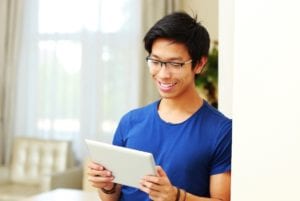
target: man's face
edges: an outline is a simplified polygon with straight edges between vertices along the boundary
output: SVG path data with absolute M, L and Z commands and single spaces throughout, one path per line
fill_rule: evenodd
M 171 62 L 184 64 L 179 68 L 172 68 L 172 65 L 167 64 L 168 66 L 164 64 L 158 68 L 150 68 L 149 70 L 151 75 L 162 98 L 178 98 L 183 97 L 189 93 L 194 92 L 195 88 L 194 79 L 195 73 L 199 71 L 199 67 L 192 69 L 191 58 L 185 45 L 180 43 L 176 43 L 169 39 L 160 38 L 155 40 L 152 46 L 152 52 L 150 58 L 154 60 L 154 62 L 158 61 L 165 62 Z

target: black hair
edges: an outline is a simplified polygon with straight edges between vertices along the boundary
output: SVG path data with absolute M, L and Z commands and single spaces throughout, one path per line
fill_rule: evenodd
M 159 38 L 165 38 L 173 40 L 177 42 L 185 44 L 188 50 L 189 55 L 190 55 L 193 62 L 192 65 L 193 69 L 203 56 L 208 56 L 210 44 L 210 38 L 208 33 L 205 27 L 201 25 L 201 23 L 197 21 L 197 15 L 193 18 L 185 12 L 174 12 L 174 13 L 167 15 L 158 21 L 146 34 L 144 38 L 144 44 L 145 48 L 150 55 L 152 51 L 152 46 L 154 41 Z

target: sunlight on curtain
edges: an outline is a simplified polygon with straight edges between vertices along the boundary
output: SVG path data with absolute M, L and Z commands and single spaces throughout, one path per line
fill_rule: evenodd
M 24 135 L 44 138 L 65 139 L 72 140 L 78 158 L 82 158 L 85 148 L 82 143 L 82 138 L 88 138 L 106 141 L 110 141 L 120 117 L 129 110 L 138 106 L 139 78 L 139 67 L 140 47 L 142 40 L 140 23 L 141 7 L 139 0 L 120 0 L 116 1 L 102 0 L 28 0 L 25 9 L 24 28 L 21 52 L 21 61 L 19 65 L 15 135 Z

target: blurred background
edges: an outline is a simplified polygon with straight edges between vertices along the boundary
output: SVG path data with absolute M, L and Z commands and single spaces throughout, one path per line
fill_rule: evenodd
M 149 0 L 43 0 L 9 1 L 2 0 L 1 29 L 3 44 L 1 51 L 1 114 L 0 134 L 1 142 L 0 162 L 5 163 L 9 162 L 10 150 L 13 137 L 18 135 L 49 139 L 58 139 L 71 140 L 76 157 L 80 162 L 86 151 L 81 139 L 88 138 L 110 142 L 115 129 L 121 116 L 131 109 L 144 105 L 158 98 L 156 91 L 151 81 L 145 62 L 146 53 L 143 47 L 143 37 L 147 30 L 159 19 L 166 14 L 175 11 L 185 11 L 194 16 L 207 28 L 211 36 L 212 46 L 215 48 L 213 62 L 214 73 L 211 80 L 202 80 L 198 82 L 199 92 L 207 96 L 209 87 L 213 87 L 213 98 L 216 106 L 217 88 L 217 62 L 216 52 L 218 36 L 218 0 L 209 1 L 181 0 L 163 0 L 159 1 Z
M 10 190 L 11 194 L 18 195 L 16 188 L 29 192 L 28 186 L 4 185 L 4 177 L 10 177 L 11 181 L 23 184 L 27 181 L 34 184 L 41 178 L 38 173 L 49 173 L 49 169 L 67 173 L 54 176 L 56 181 L 60 179 L 74 183 L 80 181 L 76 188 L 87 189 L 79 184 L 87 180 L 73 171 L 66 171 L 69 158 L 69 154 L 73 155 L 75 166 L 84 165 L 87 155 L 82 139 L 86 138 L 110 142 L 115 129 L 122 115 L 129 110 L 146 104 L 158 98 L 147 71 L 142 40 L 145 33 L 162 16 L 176 10 L 183 10 L 197 17 L 207 27 L 212 39 L 210 59 L 207 70 L 197 84 L 200 93 L 212 104 L 228 116 L 233 118 L 232 194 L 232 201 L 299 201 L 300 159 L 300 109 L 299 104 L 300 68 L 299 51 L 300 53 L 299 2 L 292 0 L 157 0 L 0 0 L 0 197 Z M 50 190 L 54 188 L 71 187 L 70 183 L 63 186 L 61 182 L 52 182 L 51 188 L 44 183 L 41 189 Z M 24 159 L 27 152 L 32 157 L 25 164 Z M 18 174 L 8 174 L 8 169 L 16 170 Z M 38 155 L 45 159 L 40 164 Z M 1 165 L 8 167 L 4 172 Z
M 201 77 L 196 82 L 199 93 L 213 106 L 218 107 L 218 0 L 55 0 L 0 0 L 0 201 L 21 200 L 25 197 L 58 188 L 78 188 L 86 190 L 90 188 L 84 173 L 88 159 L 87 149 L 84 142 L 85 138 L 107 142 L 111 142 L 115 130 L 121 117 L 130 110 L 147 104 L 159 98 L 149 74 L 145 59 L 147 55 L 143 45 L 143 37 L 150 27 L 163 16 L 175 11 L 185 11 L 202 23 L 211 35 L 211 52 L 207 66 Z

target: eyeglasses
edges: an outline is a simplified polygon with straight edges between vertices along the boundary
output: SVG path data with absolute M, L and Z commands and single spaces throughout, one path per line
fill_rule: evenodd
M 175 73 L 180 72 L 183 67 L 187 64 L 192 63 L 192 60 L 189 60 L 185 62 L 165 62 L 154 59 L 153 59 L 148 56 L 147 58 L 146 56 L 146 61 L 150 70 L 157 72 L 158 71 L 162 68 L 163 65 L 170 70 L 170 71 Z

